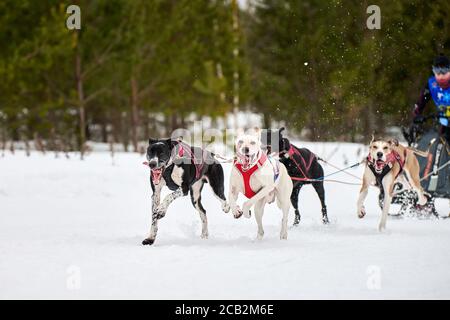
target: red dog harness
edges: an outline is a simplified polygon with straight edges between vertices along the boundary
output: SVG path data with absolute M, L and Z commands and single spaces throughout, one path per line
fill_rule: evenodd
M 241 175 L 243 179 L 244 183 L 244 194 L 247 198 L 251 198 L 257 193 L 250 187 L 250 179 L 253 174 L 268 160 L 271 164 L 273 168 L 274 172 L 274 181 L 276 181 L 279 176 L 279 169 L 278 165 L 273 163 L 272 159 L 268 159 L 267 155 L 266 153 L 262 153 L 260 158 L 256 164 L 246 170 L 242 169 L 242 164 L 235 160 L 234 165 Z
M 244 194 L 247 198 L 251 198 L 257 193 L 251 188 L 250 183 L 250 179 L 254 172 L 255 172 L 264 164 L 267 159 L 266 153 L 262 153 L 261 157 L 260 158 L 257 163 L 248 169 L 244 170 L 241 163 L 237 162 L 237 160 L 234 161 L 234 165 L 240 173 L 243 179 L 244 183 Z
M 303 156 L 297 148 L 293 147 L 292 143 L 289 148 L 288 153 L 289 157 L 292 159 L 296 166 L 299 171 L 303 174 L 304 178 L 301 178 L 291 177 L 292 180 L 301 180 L 299 181 L 305 180 L 305 181 L 310 179 L 302 169 L 301 165 L 297 162 L 293 156 L 293 155 L 297 155 L 301 159 L 306 172 L 308 172 L 309 171 L 313 161 L 316 157 L 314 153 L 311 152 L 309 157 L 308 164 L 306 162 Z
M 179 159 L 183 158 L 187 158 L 190 162 L 188 163 L 194 164 L 196 171 L 196 179 L 199 179 L 202 173 L 202 170 L 204 166 L 204 159 L 205 153 L 203 149 L 200 151 L 202 151 L 202 155 L 197 155 L 193 152 L 191 147 L 185 143 L 183 142 L 179 142 L 172 152 L 171 159 L 173 160 L 177 158 Z

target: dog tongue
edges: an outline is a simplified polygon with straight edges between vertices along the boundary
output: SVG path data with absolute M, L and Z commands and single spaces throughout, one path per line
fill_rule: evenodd
M 162 173 L 162 169 L 153 169 L 155 170 L 151 170 L 151 175 L 153 183 L 157 185 L 159 184 L 161 179 Z
M 249 166 L 250 162 L 250 156 L 244 156 L 244 166 L 247 167 Z
M 384 164 L 384 162 L 380 160 L 377 160 L 376 163 L 377 168 L 382 168 Z

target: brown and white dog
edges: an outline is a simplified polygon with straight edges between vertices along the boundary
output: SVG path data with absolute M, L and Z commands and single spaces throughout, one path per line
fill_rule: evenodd
M 415 153 L 421 156 L 426 156 L 426 153 L 415 149 L 403 146 L 394 139 L 389 140 L 375 139 L 372 137 L 369 147 L 369 154 L 366 160 L 366 165 L 363 178 L 363 182 L 357 203 L 357 214 L 359 218 L 363 218 L 366 214 L 363 203 L 367 195 L 369 186 L 374 185 L 380 188 L 380 192 L 384 192 L 384 201 L 381 218 L 378 229 L 381 231 L 386 228 L 386 222 L 389 209 L 393 194 L 394 183 L 401 173 L 405 173 L 411 186 L 418 193 L 418 204 L 422 206 L 426 204 L 427 200 L 422 189 L 419 176 L 420 168 Z

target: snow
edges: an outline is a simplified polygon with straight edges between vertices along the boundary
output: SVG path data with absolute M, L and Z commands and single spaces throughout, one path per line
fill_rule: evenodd
M 153 246 L 141 246 L 150 226 L 150 202 L 149 171 L 142 164 L 143 156 L 130 153 L 117 153 L 113 166 L 109 152 L 93 152 L 82 162 L 74 154 L 70 159 L 34 152 L 29 158 L 21 151 L 13 155 L 7 152 L 0 162 L 0 298 L 46 299 L 116 298 L 161 299 L 285 299 L 322 298 L 387 299 L 450 299 L 450 220 L 388 219 L 387 231 L 379 233 L 377 229 L 380 213 L 377 203 L 377 189 L 371 188 L 366 203 L 368 214 L 362 221 L 356 217 L 355 207 L 359 186 L 330 183 L 325 184 L 331 226 L 323 226 L 320 221 L 320 203 L 312 188 L 306 185 L 300 194 L 301 225 L 289 228 L 288 241 L 279 240 L 281 214 L 274 204 L 267 206 L 264 218 L 265 236 L 262 241 L 256 240 L 256 223 L 253 218 L 236 220 L 221 211 L 219 203 L 207 186 L 203 192 L 203 203 L 208 215 L 210 239 L 200 240 L 200 220 L 188 197 L 175 200 L 164 219 L 160 220 L 158 236 Z M 357 144 L 315 143 L 302 143 L 337 166 L 347 166 L 359 161 L 366 151 Z M 449 212 L 449 200 L 441 200 L 438 209 L 443 216 Z M 358 181 L 344 173 L 332 178 L 352 182 Z M 228 190 L 229 165 L 224 165 Z M 350 173 L 361 175 L 363 168 L 355 168 Z M 326 173 L 335 172 L 334 168 L 324 166 Z M 290 221 L 291 226 L 295 215 L 291 208 Z

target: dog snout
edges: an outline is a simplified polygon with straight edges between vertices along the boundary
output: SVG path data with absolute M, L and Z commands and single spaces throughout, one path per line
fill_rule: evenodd
M 151 160 L 149 163 L 149 167 L 152 169 L 156 168 L 157 166 L 157 161 L 155 160 Z
M 243 147 L 242 150 L 243 154 L 248 154 L 249 152 L 250 151 L 248 147 Z
M 383 153 L 381 152 L 377 152 L 377 156 L 379 160 L 380 159 L 383 157 Z

